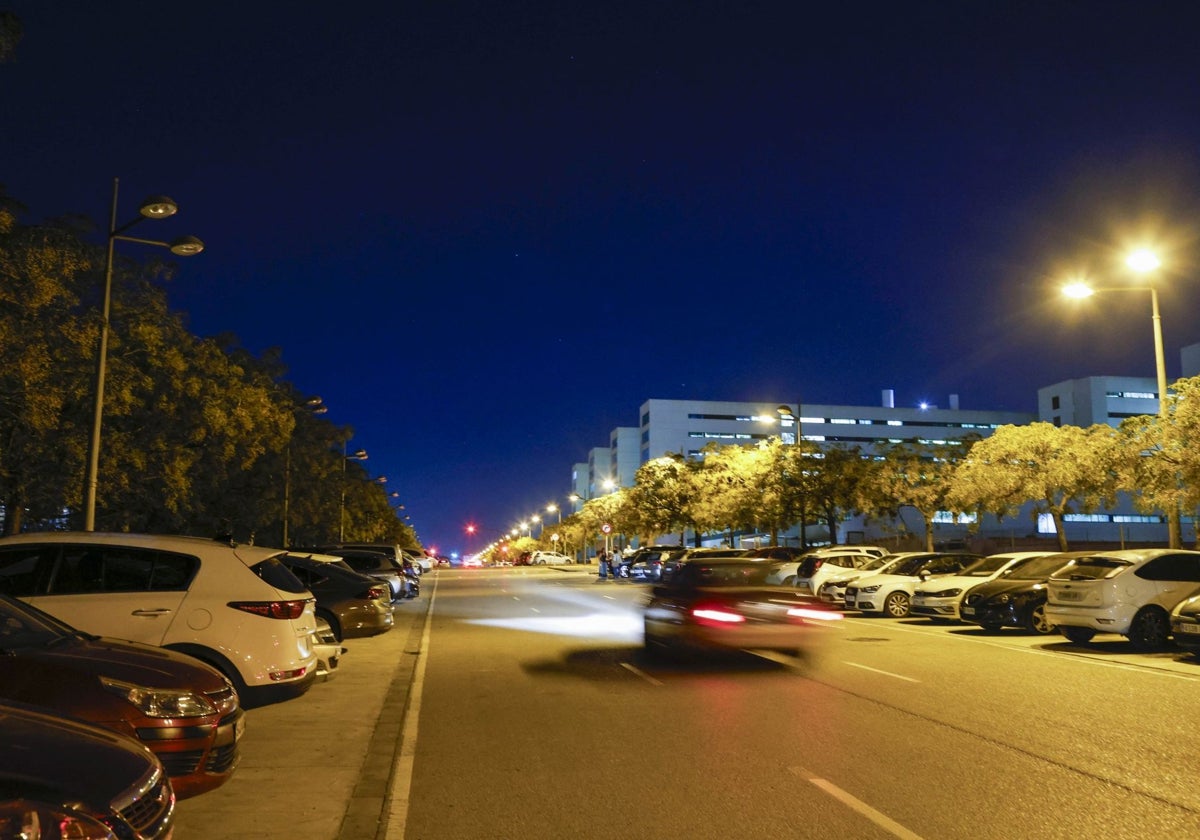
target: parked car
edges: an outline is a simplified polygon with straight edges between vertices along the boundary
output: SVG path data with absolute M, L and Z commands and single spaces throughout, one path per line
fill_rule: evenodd
M 979 584 L 966 593 L 960 605 L 960 620 L 977 625 L 993 633 L 1005 627 L 1020 628 L 1039 634 L 1049 634 L 1056 629 L 1046 618 L 1045 611 L 1047 581 L 1052 574 L 1067 564 L 1074 555 L 1057 553 L 1033 559 L 1006 571 L 993 580 Z
M 682 563 L 690 559 L 711 559 L 744 557 L 750 553 L 750 549 L 740 549 L 712 547 L 714 548 L 696 548 L 688 549 L 677 554 L 673 554 L 664 560 L 661 567 L 661 582 L 668 582 L 672 576 L 680 567 Z
M 550 551 L 534 551 L 529 561 L 529 565 L 562 565 L 572 563 L 571 559 L 565 555 L 558 552 Z
M 0 594 L 0 699 L 38 705 L 141 740 L 164 764 L 179 799 L 190 797 L 219 787 L 231 777 L 238 762 L 240 737 L 244 728 L 244 715 L 231 682 L 219 671 L 191 657 L 168 650 L 86 634 L 17 599 Z
M 665 563 L 685 553 L 686 550 L 678 546 L 651 546 L 640 548 L 628 558 L 629 579 L 641 582 L 657 582 L 661 580 L 663 567 Z
M 317 674 L 318 681 L 325 682 L 336 676 L 343 655 L 347 652 L 347 648 L 343 647 L 328 622 L 318 616 L 313 634 L 313 647 L 318 659 Z
M 1031 560 L 1047 556 L 1053 552 L 1041 551 L 1021 552 L 999 553 L 987 556 L 964 569 L 959 574 L 936 577 L 921 582 L 915 587 L 910 607 L 910 615 L 930 618 L 933 622 L 960 621 L 960 605 L 965 595 L 976 586 L 995 579 L 1005 573 Z
M 435 560 L 423 551 L 415 549 L 403 549 L 402 554 L 410 560 L 418 570 L 418 574 L 424 574 L 425 572 L 432 571 L 435 565 Z
M 762 557 L 692 555 L 683 560 L 667 582 L 656 585 L 644 612 L 644 642 L 647 653 L 714 651 L 761 649 L 800 653 L 811 643 L 812 626 L 842 618 L 841 614 L 815 599 L 765 583 L 773 561 Z
M 316 598 L 316 616 L 328 624 L 338 642 L 346 638 L 374 636 L 390 630 L 393 625 L 393 617 L 390 588 L 387 583 L 341 566 L 344 560 L 333 555 L 303 555 L 289 552 L 280 556 L 280 560 Z
M 373 552 L 382 552 L 393 558 L 401 566 L 406 558 L 411 561 L 419 574 L 432 567 L 432 561 L 418 561 L 421 556 L 428 559 L 423 550 L 418 548 L 406 548 L 398 544 L 383 542 L 373 543 L 353 542 L 349 543 L 342 542 L 320 546 L 316 546 L 313 550 L 319 553 L 330 554 L 341 554 L 340 549 Z
M 138 741 L 83 722 L 51 714 L 26 704 L 0 702 L 0 833 L 0 838 L 19 840 L 66 840 L 73 837 L 83 840 L 166 840 L 173 835 L 176 797 L 159 758 Z
M 87 532 L 39 532 L 0 538 L 0 592 L 20 599 L 85 632 L 158 646 L 193 656 L 221 671 L 234 684 L 244 709 L 297 697 L 309 689 L 316 677 L 316 657 L 310 645 L 315 624 L 315 600 L 279 559 L 282 550 L 193 537 Z
M 902 618 L 908 616 L 912 596 L 916 585 L 929 576 L 954 574 L 979 559 L 981 555 L 964 553 L 911 552 L 895 555 L 901 557 L 901 561 L 886 572 L 868 575 L 851 582 L 846 588 L 845 606 L 849 609 L 855 609 L 865 614 L 880 614 L 895 618 Z
M 315 550 L 321 554 L 341 557 L 351 569 L 359 573 L 388 583 L 392 602 L 398 602 L 410 597 L 412 589 L 411 580 L 406 573 L 403 563 L 386 551 L 331 546 Z
M 1200 656 L 1200 593 L 1183 600 L 1171 611 L 1170 620 L 1173 640 L 1178 647 L 1196 656 Z
M 829 577 L 817 587 L 816 596 L 825 603 L 832 604 L 840 608 L 845 606 L 845 589 L 854 581 L 861 577 L 888 571 L 903 558 L 899 555 L 888 554 L 874 559 L 857 569 L 844 569 Z
M 840 577 L 845 570 L 859 570 L 883 555 L 873 552 L 847 548 L 812 552 L 806 555 L 796 564 L 796 568 L 790 577 L 785 574 L 781 583 L 786 586 L 791 585 L 804 594 L 816 595 L 820 586 L 825 580 L 836 576 Z
M 1098 631 L 1125 635 L 1135 648 L 1143 650 L 1161 649 L 1167 644 L 1171 631 L 1170 614 L 1177 605 L 1200 589 L 1200 552 L 1171 549 L 1125 549 L 1075 556 L 1068 564 L 1051 575 L 1048 582 L 1046 616 L 1068 639 L 1078 644 L 1088 643 Z

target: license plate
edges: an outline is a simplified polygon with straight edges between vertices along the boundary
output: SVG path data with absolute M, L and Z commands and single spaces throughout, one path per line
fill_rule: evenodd
M 1082 599 L 1083 592 L 1075 591 L 1065 590 L 1058 593 L 1057 598 L 1061 601 L 1077 601 Z
M 974 615 L 976 611 L 974 607 L 964 606 L 960 608 L 963 615 Z
M 1186 634 L 1200 634 L 1200 624 L 1179 624 L 1176 629 L 1179 632 Z

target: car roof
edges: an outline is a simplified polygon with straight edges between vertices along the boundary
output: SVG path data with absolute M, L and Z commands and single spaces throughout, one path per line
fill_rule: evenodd
M 71 545 L 82 545 L 86 544 L 130 546 L 194 554 L 203 553 L 205 549 L 233 551 L 248 564 L 252 565 L 264 559 L 284 553 L 284 549 L 236 543 L 224 538 L 208 538 L 195 536 L 73 531 L 47 531 L 43 532 L 29 532 L 0 538 L 0 546 L 9 544 L 48 543 Z

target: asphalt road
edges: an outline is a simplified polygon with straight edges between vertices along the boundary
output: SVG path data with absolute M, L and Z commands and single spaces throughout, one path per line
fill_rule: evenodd
M 921 620 L 849 618 L 818 633 L 809 659 L 752 656 L 716 664 L 656 664 L 639 652 L 641 585 L 594 581 L 594 567 L 560 569 L 442 570 L 424 582 L 422 599 L 392 633 L 353 641 L 336 678 L 295 701 L 250 711 L 241 764 L 233 780 L 217 791 L 180 803 L 176 840 L 384 838 L 749 838 L 1135 838 L 1200 836 L 1200 766 L 1191 725 L 1200 683 L 1200 666 L 1180 653 L 1133 654 L 1113 636 L 1086 650 L 1055 637 L 987 633 L 965 626 L 933 626 Z

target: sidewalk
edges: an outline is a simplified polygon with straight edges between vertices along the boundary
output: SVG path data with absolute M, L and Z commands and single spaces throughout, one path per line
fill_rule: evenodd
M 345 640 L 347 651 L 332 679 L 316 685 L 300 698 L 248 711 L 240 763 L 232 779 L 219 789 L 178 803 L 174 840 L 278 840 L 368 840 L 382 835 L 381 815 L 385 813 L 390 774 L 399 746 L 404 713 L 420 647 L 420 640 L 437 572 L 427 574 L 422 598 L 396 606 L 394 628 L 378 637 Z

